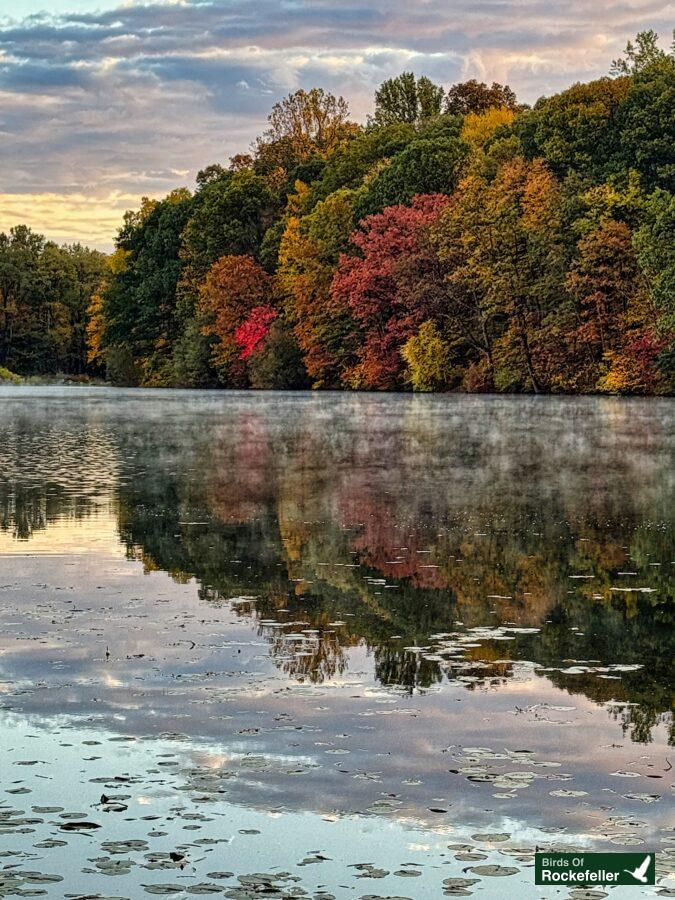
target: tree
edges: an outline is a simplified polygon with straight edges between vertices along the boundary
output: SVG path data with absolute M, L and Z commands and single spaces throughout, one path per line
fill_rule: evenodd
M 173 347 L 172 358 L 172 382 L 176 387 L 195 388 L 217 387 L 219 383 L 218 375 L 212 362 L 212 347 L 215 339 L 211 335 L 203 333 L 201 324 L 197 316 L 193 314 L 186 322 L 180 334 Z
M 631 231 L 625 223 L 609 219 L 602 222 L 599 227 L 582 238 L 578 245 L 578 255 L 567 277 L 567 287 L 578 302 L 580 322 L 578 337 L 585 345 L 593 350 L 598 361 L 608 352 L 616 350 L 623 340 L 627 323 L 626 318 L 631 304 L 644 297 L 646 282 L 641 276 L 633 249 Z
M 234 334 L 235 342 L 240 350 L 239 358 L 243 360 L 247 359 L 263 345 L 278 314 L 276 310 L 269 306 L 259 306 L 253 308 L 244 322 L 237 327 Z
M 645 220 L 636 235 L 635 241 L 640 265 L 649 280 L 651 295 L 660 313 L 660 328 L 666 334 L 675 332 L 675 196 L 663 190 L 657 190 L 648 200 Z
M 458 139 L 443 136 L 435 139 L 420 139 L 411 143 L 364 186 L 357 202 L 355 212 L 358 219 L 381 212 L 388 206 L 410 203 L 417 194 L 452 193 L 457 183 L 460 171 L 466 157 L 467 146 Z
M 610 71 L 612 75 L 639 75 L 646 69 L 666 58 L 666 54 L 658 45 L 658 34 L 650 29 L 638 33 L 634 43 L 628 40 L 625 50 L 625 56 L 613 60 Z
M 198 192 L 210 184 L 224 179 L 228 177 L 227 170 L 221 165 L 216 163 L 208 165 L 197 173 L 196 180 Z
M 326 157 L 342 142 L 358 132 L 358 127 L 349 121 L 349 109 L 346 101 L 320 88 L 313 88 L 308 91 L 302 89 L 290 94 L 281 101 L 275 104 L 268 118 L 269 127 L 256 142 L 256 163 L 261 171 L 269 172 L 278 167 L 288 171 L 315 154 Z
M 633 65 L 634 72 L 629 90 L 617 110 L 618 147 L 613 166 L 616 170 L 636 169 L 642 177 L 642 182 L 648 191 L 660 187 L 671 192 L 675 191 L 675 162 L 673 152 L 675 141 L 675 53 L 666 54 L 661 50 L 652 54 L 645 54 L 646 60 Z
M 469 113 L 479 113 L 491 108 L 503 107 L 514 111 L 518 106 L 515 94 L 508 85 L 502 85 L 494 81 L 489 88 L 485 83 L 472 79 L 462 83 L 455 84 L 448 90 L 445 101 L 445 112 L 454 115 L 465 115 Z
M 409 338 L 402 348 L 401 353 L 407 365 L 407 376 L 410 380 L 414 391 L 428 392 L 442 390 L 448 385 L 451 375 L 451 352 L 448 344 L 442 337 L 435 322 L 428 320 L 421 325 L 417 334 Z
M 555 354 L 561 341 L 548 338 L 548 317 L 556 308 L 564 322 L 565 309 L 564 268 L 560 190 L 555 178 L 541 159 L 530 162 L 517 157 L 501 165 L 492 181 L 475 174 L 464 179 L 432 232 L 433 243 L 446 271 L 446 329 L 453 342 L 480 368 L 469 371 L 473 387 L 539 391 L 546 389 L 551 373 L 551 354 Z
M 68 343 L 65 348 L 65 370 L 70 373 L 83 374 L 88 370 L 88 351 L 89 311 L 92 297 L 100 291 L 108 272 L 108 258 L 102 253 L 91 250 L 79 244 L 74 244 L 61 249 L 68 259 L 72 279 L 69 286 L 61 295 L 67 306 L 70 335 Z
M 318 181 L 310 186 L 310 197 L 313 205 L 341 188 L 358 188 L 378 164 L 391 159 L 403 150 L 417 135 L 416 129 L 410 124 L 399 123 L 367 130 L 337 147 L 327 161 Z
M 237 331 L 246 321 L 255 308 L 268 307 L 274 296 L 273 279 L 248 255 L 229 255 L 221 258 L 212 265 L 200 290 L 198 313 L 202 322 L 202 333 L 215 339 L 212 350 L 212 360 L 228 385 L 246 386 L 246 368 L 241 357 L 241 348 L 237 340 Z
M 657 190 L 650 198 L 646 208 L 645 220 L 635 236 L 635 245 L 640 266 L 648 281 L 650 295 L 658 312 L 657 331 L 663 342 L 655 361 L 667 390 L 675 391 L 675 196 L 665 191 Z
M 106 371 L 106 336 L 108 324 L 105 303 L 105 299 L 111 280 L 122 272 L 126 265 L 127 251 L 120 248 L 114 251 L 105 261 L 105 268 L 103 276 L 97 290 L 92 293 L 89 303 L 86 331 L 87 355 L 87 362 L 96 369 Z
M 194 280 L 198 283 L 216 260 L 225 255 L 257 254 L 262 238 L 273 217 L 274 207 L 274 198 L 265 179 L 247 170 L 234 173 L 216 169 L 211 177 L 204 181 L 194 198 L 189 219 L 182 235 L 181 256 L 188 270 L 185 279 L 188 283 Z
M 184 263 L 181 255 L 182 235 L 193 209 L 193 196 L 185 189 L 177 189 L 160 201 L 144 200 L 139 211 L 127 213 L 116 246 L 124 252 L 124 264 L 109 282 L 105 290 L 103 307 L 106 320 L 105 338 L 102 342 L 105 348 L 126 347 L 134 360 L 143 384 L 158 386 L 171 385 L 171 358 L 173 344 L 181 331 L 177 310 L 177 287 L 183 272 Z
M 279 254 L 279 281 L 286 298 L 285 306 L 288 320 L 293 326 L 295 336 L 303 355 L 304 365 L 315 387 L 336 387 L 340 385 L 341 374 L 352 358 L 355 328 L 352 316 L 347 308 L 332 297 L 330 288 L 334 272 L 341 254 L 347 247 L 354 224 L 352 192 L 345 190 L 336 192 L 317 204 L 311 213 L 302 217 L 295 215 L 289 217 L 281 242 Z
M 462 141 L 470 150 L 464 170 L 464 174 L 474 173 L 492 180 L 501 164 L 522 154 L 522 146 L 512 127 L 516 117 L 516 112 L 505 107 L 494 107 L 478 113 L 469 113 L 464 117 L 460 137 Z
M 263 341 L 247 359 L 248 374 L 251 387 L 255 389 L 279 390 L 302 389 L 310 386 L 300 350 L 292 332 L 281 317 L 277 317 L 270 327 Z
M 342 381 L 352 387 L 371 389 L 395 389 L 403 386 L 404 370 L 401 349 L 408 339 L 417 333 L 423 322 L 440 314 L 444 295 L 442 281 L 433 250 L 426 238 L 426 231 L 436 220 L 449 201 L 441 195 L 416 196 L 410 206 L 397 205 L 365 219 L 351 237 L 351 242 L 359 252 L 358 256 L 342 256 L 331 287 L 331 296 L 336 304 L 350 310 L 358 327 L 359 342 L 355 363 L 344 372 Z
M 77 245 L 60 247 L 24 226 L 16 226 L 7 234 L 0 234 L 0 364 L 23 374 L 43 374 L 61 372 L 83 374 L 87 368 L 86 333 L 88 309 L 91 295 L 97 290 L 103 278 L 105 256 Z
M 147 198 L 126 215 L 110 260 L 79 246 L 61 247 L 20 226 L 0 236 L 0 363 L 21 372 L 104 372 L 116 383 L 153 385 L 289 387 L 293 386 L 443 389 L 456 386 L 471 391 L 669 392 L 675 389 L 675 207 L 675 54 L 660 47 L 655 32 L 642 32 L 613 66 L 613 76 L 573 86 L 528 108 L 519 105 L 509 86 L 468 81 L 444 91 L 430 80 L 407 71 L 384 82 L 376 92 L 374 116 L 364 129 L 350 121 L 346 101 L 319 89 L 295 91 L 273 106 L 267 129 L 251 151 L 205 167 L 197 174 L 195 194 L 180 188 L 161 200 Z
M 445 276 L 445 295 L 443 311 L 443 331 L 452 350 L 459 355 L 465 374 L 464 381 L 469 390 L 495 390 L 495 342 L 503 330 L 503 313 L 492 301 L 489 289 L 489 276 L 482 258 L 485 211 L 482 206 L 486 201 L 487 183 L 483 178 L 473 175 L 462 180 L 453 198 L 431 229 L 430 237 Z
M 38 262 L 45 245 L 44 237 L 36 234 L 25 226 L 16 226 L 8 234 L 0 233 L 0 363 L 4 368 L 18 363 L 13 358 L 16 353 L 17 328 L 21 332 L 21 312 L 31 308 L 39 294 L 39 275 Z
M 618 79 L 604 78 L 585 84 L 577 84 L 555 96 L 539 100 L 532 109 L 521 115 L 515 124 L 515 129 L 521 140 L 525 155 L 531 159 L 543 156 L 553 172 L 562 177 L 574 172 L 600 182 L 616 168 L 615 163 L 620 144 L 619 108 L 631 89 L 631 78 L 623 77 Z
M 614 393 L 643 391 L 654 392 L 659 386 L 660 379 L 655 360 L 666 342 L 657 335 L 657 311 L 648 292 L 648 281 L 640 270 L 633 244 L 633 235 L 627 223 L 608 218 L 579 240 L 577 256 L 567 276 L 567 286 L 578 303 L 578 325 L 572 338 L 583 358 L 576 362 L 575 369 L 589 373 L 587 382 L 579 381 L 578 387 L 587 389 L 596 387 Z
M 473 148 L 480 149 L 490 140 L 498 129 L 507 128 L 513 123 L 515 116 L 514 111 L 506 107 L 494 107 L 477 113 L 471 112 L 465 116 L 460 136 L 462 141 Z
M 440 114 L 444 93 L 443 88 L 434 84 L 431 80 L 424 76 L 417 79 L 412 72 L 403 72 L 400 76 L 384 81 L 375 94 L 375 111 L 370 124 L 377 127 L 401 123 L 415 125 Z
M 654 330 L 646 329 L 639 332 L 633 332 L 631 338 L 625 341 L 619 351 L 609 351 L 605 356 L 607 369 L 598 381 L 597 386 L 600 391 L 615 394 L 654 394 L 663 392 L 664 382 L 657 361 L 664 348 L 664 339 L 659 337 Z
M 230 164 L 229 169 L 233 172 L 238 172 L 252 169 L 254 160 L 252 154 L 238 153 L 230 157 Z
M 226 171 L 219 166 L 212 166 L 200 173 L 200 188 L 194 197 L 191 214 L 181 235 L 180 257 L 182 264 L 181 276 L 177 287 L 176 310 L 179 331 L 181 335 L 180 357 L 175 360 L 174 369 L 184 377 L 190 372 L 190 379 L 202 384 L 211 382 L 215 373 L 202 365 L 210 353 L 210 340 L 205 341 L 200 322 L 196 321 L 200 291 L 209 270 L 219 259 L 229 256 L 260 256 L 264 236 L 274 219 L 276 199 L 266 179 L 247 169 L 235 172 Z

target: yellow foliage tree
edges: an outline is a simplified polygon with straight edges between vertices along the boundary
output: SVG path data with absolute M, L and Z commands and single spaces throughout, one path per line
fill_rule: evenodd
M 469 113 L 465 118 L 461 133 L 461 139 L 474 148 L 482 148 L 499 127 L 509 125 L 513 122 L 515 115 L 514 111 L 505 107 L 496 107 L 477 113 Z
M 417 334 L 407 340 L 401 351 L 408 368 L 408 377 L 414 391 L 427 392 L 440 390 L 447 387 L 451 374 L 450 348 L 441 336 L 435 323 L 429 320 L 422 324 Z

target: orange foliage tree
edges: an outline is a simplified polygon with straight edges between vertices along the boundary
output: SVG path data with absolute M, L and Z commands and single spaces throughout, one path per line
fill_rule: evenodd
M 246 368 L 241 356 L 241 349 L 236 338 L 237 329 L 244 324 L 252 311 L 258 307 L 269 306 L 274 297 L 274 280 L 249 256 L 228 255 L 222 257 L 212 265 L 200 290 L 199 311 L 203 333 L 213 338 L 212 356 L 214 364 L 232 385 L 243 386 L 246 382 Z

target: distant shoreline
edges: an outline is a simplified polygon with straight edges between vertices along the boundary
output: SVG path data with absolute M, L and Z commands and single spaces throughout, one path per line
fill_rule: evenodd
M 209 387 L 200 388 L 180 386 L 167 386 L 117 385 L 95 377 L 66 375 L 44 376 L 40 375 L 18 376 L 11 373 L 14 378 L 7 378 L 0 374 L 0 387 L 69 387 L 78 388 L 87 387 L 106 388 L 123 391 L 134 391 L 160 393 L 178 391 L 187 391 L 196 393 L 221 394 L 298 394 L 319 395 L 331 393 L 343 395 L 410 396 L 419 397 L 423 396 L 486 397 L 560 398 L 564 397 L 577 398 L 583 397 L 607 399 L 673 399 L 675 395 L 671 393 L 656 394 L 636 393 L 579 392 L 521 391 L 502 392 L 453 390 L 444 390 L 420 392 L 410 390 L 334 389 L 317 389 L 307 388 L 301 389 Z

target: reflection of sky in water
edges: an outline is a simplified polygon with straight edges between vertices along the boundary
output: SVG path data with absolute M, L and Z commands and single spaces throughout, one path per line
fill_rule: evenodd
M 0 531 L 0 557 L 13 557 L 28 560 L 36 556 L 49 556 L 72 557 L 97 552 L 112 556 L 125 557 L 125 549 L 120 540 L 116 525 L 117 519 L 111 510 L 103 508 L 90 517 L 58 519 L 50 524 L 48 529 L 33 531 L 29 542 L 20 543 L 10 531 Z M 86 557 L 80 560 L 80 565 L 87 565 Z
M 12 846 L 23 869 L 63 875 L 69 891 L 85 892 L 100 889 L 105 880 L 96 868 L 96 862 L 132 860 L 130 874 L 114 877 L 115 892 L 129 890 L 125 882 L 187 886 L 206 883 L 233 886 L 235 878 L 211 878 L 212 873 L 295 873 L 305 890 L 329 890 L 336 896 L 358 896 L 376 890 L 379 896 L 439 897 L 442 879 L 472 876 L 464 871 L 467 866 L 492 864 L 520 869 L 520 874 L 497 878 L 485 878 L 478 896 L 497 900 L 506 896 L 533 898 L 542 896 L 542 890 L 534 887 L 526 848 L 549 844 L 551 835 L 506 814 L 493 818 L 490 832 L 480 832 L 486 839 L 474 839 L 475 829 L 450 819 L 430 827 L 402 814 L 387 817 L 367 815 L 334 816 L 329 813 L 291 812 L 276 808 L 272 797 L 266 809 L 235 805 L 221 795 L 214 802 L 202 793 L 198 804 L 193 803 L 194 792 L 185 792 L 186 778 L 214 752 L 170 740 L 139 741 L 131 744 L 115 742 L 95 729 L 69 725 L 56 718 L 49 721 L 48 762 L 41 757 L 34 768 L 46 779 L 33 794 L 11 794 L 6 805 L 34 819 L 32 833 L 12 835 Z M 32 779 L 19 777 L 28 770 L 20 764 L 33 761 L 36 747 L 45 750 L 45 738 L 33 722 L 4 716 L 0 730 L 0 751 L 7 767 L 16 765 L 8 782 L 15 793 Z M 168 854 L 176 851 L 187 858 L 183 868 L 167 860 L 161 870 L 145 868 L 152 854 Z M 58 827 L 75 815 L 101 828 L 72 835 Z M 455 861 L 460 846 L 480 847 L 482 859 Z M 358 864 L 368 864 L 388 874 L 376 879 L 358 878 Z M 564 837 L 568 845 L 582 849 L 590 844 L 587 835 L 570 832 Z M 142 841 L 146 845 L 111 853 L 110 841 Z M 51 839 L 67 843 L 68 868 L 63 868 L 63 848 L 35 846 Z M 127 808 L 117 811 L 99 802 L 102 794 Z M 618 889 L 611 896 L 635 897 L 635 891 Z
M 72 813 L 75 796 L 90 816 L 100 787 L 89 778 L 128 770 L 141 776 L 125 813 L 95 811 L 106 827 L 93 837 L 74 834 L 30 868 L 64 873 L 69 890 L 136 895 L 147 881 L 196 884 L 212 869 L 270 872 L 273 864 L 301 876 L 305 889 L 326 885 L 337 896 L 435 896 L 443 879 L 486 861 L 454 859 L 475 832 L 509 832 L 500 864 L 524 867 L 512 848 L 557 841 L 599 849 L 666 848 L 671 812 L 667 714 L 672 660 L 672 405 L 668 402 L 454 398 L 292 397 L 55 391 L 26 393 L 4 390 L 0 442 L 0 681 L 5 798 L 17 807 L 60 805 Z M 104 840 L 146 836 L 149 828 L 164 832 L 148 849 L 171 849 L 207 832 L 229 842 L 205 849 L 195 871 L 132 869 L 116 878 L 81 872 Z M 526 875 L 481 880 L 475 888 L 483 897 L 538 896 Z M 391 872 L 417 860 L 424 875 L 355 880 L 348 863 L 367 862 Z M 14 850 L 57 832 L 48 814 L 33 834 L 0 836 Z M 185 819 L 171 811 L 178 802 L 188 812 L 207 813 L 212 822 Z M 313 849 L 333 859 L 294 868 Z M 161 753 L 177 753 L 168 781 Z M 39 766 L 9 768 L 18 759 L 42 759 Z M 6 793 L 28 785 L 31 795 Z

